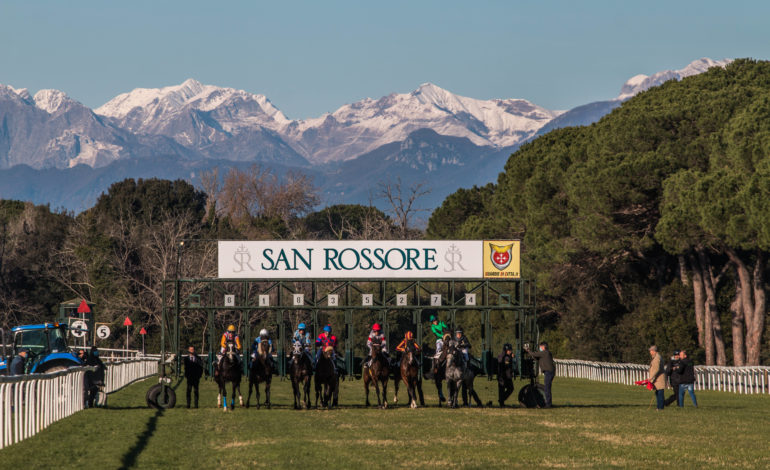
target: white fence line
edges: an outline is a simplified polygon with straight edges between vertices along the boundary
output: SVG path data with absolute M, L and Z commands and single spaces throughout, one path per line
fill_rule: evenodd
M 745 394 L 770 394 L 770 366 L 750 366 L 738 367 L 716 366 L 695 366 L 696 390 L 714 390 Z M 637 381 L 648 379 L 649 366 L 637 364 L 596 362 L 579 360 L 567 360 L 555 359 L 557 376 L 585 379 L 604 382 L 632 385 Z
M 36 434 L 54 422 L 69 416 L 84 408 L 84 380 L 86 371 L 94 369 L 89 367 L 78 367 L 48 374 L 34 374 L 10 377 L 0 377 L 0 449 L 18 442 Z M 106 364 L 105 379 L 105 393 L 113 393 L 129 384 L 157 373 L 159 363 L 154 359 L 129 359 Z

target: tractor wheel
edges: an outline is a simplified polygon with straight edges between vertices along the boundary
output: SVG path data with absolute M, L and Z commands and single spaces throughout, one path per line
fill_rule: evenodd
M 176 395 L 173 389 L 168 386 L 165 387 L 165 395 L 162 394 L 162 386 L 158 384 L 150 388 L 147 393 L 147 402 L 149 406 L 158 409 L 167 409 L 174 408 L 176 401 Z
M 518 399 L 521 405 L 527 408 L 543 408 L 545 405 L 545 397 L 544 386 L 541 384 L 530 384 L 521 388 L 518 397 Z

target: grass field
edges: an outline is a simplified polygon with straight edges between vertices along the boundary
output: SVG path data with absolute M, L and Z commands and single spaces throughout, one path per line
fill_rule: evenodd
M 699 410 L 686 403 L 685 409 L 669 408 L 660 413 L 649 407 L 651 393 L 642 388 L 557 378 L 554 384 L 554 408 L 547 410 L 517 408 L 466 408 L 455 410 L 435 407 L 435 388 L 425 386 L 428 407 L 415 410 L 402 406 L 385 410 L 363 408 L 363 382 L 343 382 L 340 397 L 342 409 L 297 411 L 291 409 L 291 388 L 288 382 L 274 381 L 273 410 L 237 408 L 228 414 L 216 408 L 216 389 L 210 381 L 201 384 L 201 409 L 180 407 L 160 412 L 145 407 L 144 396 L 152 381 L 141 382 L 110 396 L 108 408 L 86 410 L 49 427 L 36 436 L 0 452 L 0 468 L 188 468 L 342 468 L 465 467 L 469 468 L 552 467 L 560 468 L 677 466 L 681 468 L 719 467 L 770 468 L 770 454 L 766 453 L 770 431 L 770 396 L 744 396 L 715 392 L 698 392 Z M 496 400 L 496 383 L 477 378 L 479 393 L 484 401 Z M 179 402 L 184 405 L 184 382 L 177 389 Z M 403 387 L 400 398 L 407 399 Z

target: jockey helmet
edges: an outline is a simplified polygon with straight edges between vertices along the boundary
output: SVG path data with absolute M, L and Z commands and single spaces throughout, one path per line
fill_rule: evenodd
M 431 322 L 438 321 L 437 317 L 435 315 L 431 315 L 429 321 Z
M 464 334 L 464 332 L 462 328 L 460 327 L 458 327 L 455 331 L 456 334 Z
M 326 325 L 323 329 L 324 332 L 331 333 L 332 329 L 330 325 Z
M 268 331 L 265 329 L 261 329 L 259 335 L 262 337 L 267 337 L 268 335 Z
M 227 329 L 228 332 L 235 332 L 236 330 L 235 326 L 231 324 L 231 325 L 228 326 Z
M 306 329 L 306 325 L 304 323 L 300 323 L 298 326 L 299 331 L 300 330 L 304 330 Z
M 405 338 L 408 339 L 412 339 L 413 337 L 413 333 L 411 331 L 407 331 L 405 335 Z
M 512 345 L 510 343 L 506 343 L 503 347 L 503 351 L 512 350 Z
M 375 331 L 380 331 L 381 329 L 381 325 L 380 327 L 379 323 L 376 323 L 372 326 L 372 330 Z

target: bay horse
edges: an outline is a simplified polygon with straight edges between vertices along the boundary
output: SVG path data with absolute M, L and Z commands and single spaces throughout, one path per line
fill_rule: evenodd
M 451 408 L 458 408 L 458 397 L 461 387 L 465 387 L 469 395 L 474 398 L 479 406 L 481 406 L 481 402 L 473 388 L 473 382 L 475 375 L 466 362 L 460 350 L 458 349 L 456 341 L 451 340 L 447 346 L 446 351 L 446 379 L 448 387 L 448 400 L 447 405 Z
M 252 392 L 252 388 L 254 389 L 256 401 L 256 408 L 260 409 L 260 392 L 259 387 L 260 383 L 264 383 L 266 400 L 265 404 L 269 410 L 271 408 L 270 395 L 271 384 L 273 373 L 272 361 L 269 355 L 269 348 L 267 341 L 259 342 L 256 358 L 252 361 L 249 372 L 249 389 L 245 408 L 249 408 L 250 399 Z
M 419 369 L 420 365 L 417 359 L 417 354 L 413 347 L 407 347 L 400 364 L 400 378 L 406 385 L 409 398 L 409 403 L 411 408 L 417 408 L 417 400 L 419 392 L 420 405 L 424 406 L 424 399 L 422 391 L 422 384 L 419 378 Z M 397 401 L 398 385 L 398 379 L 395 383 L 396 396 L 393 401 Z
M 334 349 L 330 346 L 326 346 L 323 350 L 316 364 L 315 380 L 316 402 L 316 408 L 318 408 L 319 396 L 321 399 L 321 405 L 330 409 L 337 403 L 337 397 L 339 381 L 339 377 L 336 371 L 333 361 L 333 353 Z M 323 396 L 320 395 L 323 390 Z
M 387 384 L 391 373 L 389 361 L 382 352 L 382 345 L 373 343 L 372 346 L 371 363 L 371 367 L 364 367 L 363 374 L 364 384 L 366 396 L 366 406 L 370 406 L 369 395 L 369 391 L 370 383 L 373 383 L 377 394 L 378 403 L 378 407 L 383 408 L 387 408 Z M 382 384 L 382 398 L 380 394 L 380 384 Z
M 226 390 L 226 386 L 227 382 L 232 382 L 231 410 L 235 405 L 235 393 L 238 392 L 239 401 L 241 406 L 243 406 L 243 401 L 240 389 L 240 385 L 242 374 L 241 365 L 233 342 L 228 342 L 226 346 L 226 351 L 217 365 L 214 372 L 214 381 L 218 384 L 219 390 L 217 401 L 217 407 L 222 406 L 225 412 L 228 408 Z
M 289 371 L 294 395 L 294 409 L 298 409 L 302 408 L 307 409 L 310 405 L 310 391 L 311 379 L 313 372 L 312 362 L 300 341 L 294 343 L 292 355 L 293 360 Z

